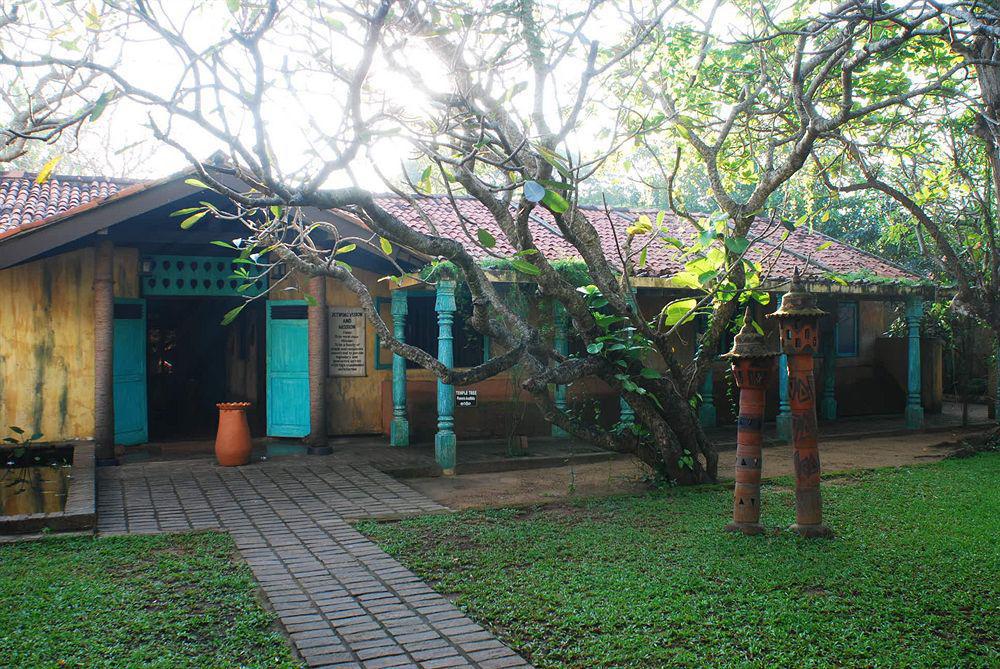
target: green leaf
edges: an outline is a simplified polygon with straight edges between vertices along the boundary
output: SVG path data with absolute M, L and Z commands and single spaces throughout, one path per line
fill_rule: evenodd
M 833 242 L 832 241 L 828 241 L 818 246 L 816 250 L 818 251 L 822 251 L 826 249 L 831 247 Z
M 526 200 L 537 203 L 539 202 L 543 202 L 547 192 L 544 186 L 533 180 L 529 180 L 524 183 L 523 190 L 523 195 Z
M 200 180 L 195 178 L 187 178 L 184 183 L 198 188 L 202 188 L 206 189 L 210 187 Z
M 379 241 L 382 252 L 387 256 L 391 255 L 393 251 L 393 247 L 390 241 L 383 237 L 379 237 Z
M 227 7 L 230 12 L 235 14 L 240 8 L 241 3 L 240 0 L 226 0 Z
M 749 241 L 744 237 L 727 237 L 724 242 L 727 248 L 734 254 L 739 255 L 745 252 L 749 246 Z
M 489 231 L 484 228 L 478 228 L 477 233 L 477 237 L 479 242 L 483 247 L 488 249 L 496 247 L 496 239 Z
M 516 270 L 529 275 L 534 276 L 540 275 L 541 270 L 534 265 L 526 261 L 519 258 L 516 258 L 511 261 L 512 265 Z
M 92 122 L 96 121 L 104 112 L 109 102 L 114 98 L 114 91 L 106 91 L 99 96 L 89 117 L 89 121 Z
M 224 241 L 215 240 L 210 242 L 211 244 L 232 250 L 236 250 L 238 248 L 229 243 Z
M 568 210 L 570 205 L 568 201 L 561 195 L 551 190 L 545 190 L 544 196 L 541 201 L 546 207 L 555 213 L 560 214 Z
M 354 251 L 357 247 L 356 243 L 351 243 L 341 247 L 336 250 L 336 255 L 345 254 Z
M 185 216 L 198 211 L 203 211 L 203 207 L 190 207 L 181 209 L 175 211 L 170 214 L 170 217 Z
M 244 302 L 244 303 L 232 309 L 225 314 L 221 322 L 222 325 L 228 325 L 234 321 L 239 315 L 243 309 L 247 306 L 248 302 Z
M 48 161 L 38 173 L 35 179 L 35 184 L 43 184 L 51 177 L 52 173 L 56 166 L 61 160 L 63 156 L 62 155 L 58 155 Z
M 661 372 L 651 368 L 643 368 L 640 373 L 643 378 L 650 379 L 658 379 L 662 378 Z
M 314 307 L 318 305 L 318 302 L 315 296 L 310 294 L 306 293 L 302 296 L 307 304 L 307 306 Z
M 587 352 L 593 355 L 599 354 L 603 350 L 604 346 L 603 342 L 595 342 L 587 346 Z
M 193 214 L 184 219 L 180 224 L 181 229 L 189 229 L 209 212 L 205 209 Z
M 681 322 L 685 322 L 690 321 L 693 317 L 693 313 L 689 314 L 697 305 L 697 300 L 694 298 L 689 298 L 672 301 L 666 305 L 661 313 L 665 313 L 665 325 L 672 326 Z
M 647 265 L 647 253 L 648 247 L 643 247 L 640 253 L 638 261 L 638 267 L 643 268 Z
M 280 218 L 282 215 L 282 207 L 278 205 L 271 205 L 269 208 L 270 211 L 275 218 Z

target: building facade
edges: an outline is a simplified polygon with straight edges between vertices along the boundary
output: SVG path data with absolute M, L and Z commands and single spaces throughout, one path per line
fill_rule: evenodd
M 329 436 L 382 435 L 396 445 L 432 441 L 451 431 L 457 439 L 554 434 L 527 396 L 520 394 L 516 369 L 468 388 L 453 389 L 388 352 L 362 313 L 357 297 L 334 280 L 281 275 L 270 292 L 263 279 L 239 293 L 232 251 L 211 243 L 240 237 L 237 223 L 206 218 L 190 230 L 180 230 L 173 212 L 216 197 L 185 183 L 185 174 L 150 182 L 59 176 L 37 185 L 32 175 L 9 173 L 0 178 L 0 425 L 17 426 L 48 441 L 89 439 L 123 448 L 149 442 L 206 439 L 214 434 L 217 401 L 249 401 L 253 435 L 324 442 Z M 759 253 L 777 257 L 765 288 L 776 298 L 755 313 L 758 323 L 773 308 L 793 269 L 798 267 L 830 316 L 823 321 L 824 349 L 817 384 L 822 419 L 905 412 L 912 427 L 921 427 L 921 415 L 941 408 L 941 346 L 919 338 L 920 306 L 935 290 L 899 267 L 819 234 L 799 229 L 775 251 L 762 241 Z M 399 286 L 379 279 L 396 271 L 378 252 L 359 249 L 346 258 L 370 290 L 385 322 L 407 341 L 429 351 L 451 356 L 455 367 L 471 366 L 497 353 L 493 345 L 464 325 L 462 287 L 447 281 Z M 650 251 L 647 272 L 636 279 L 637 303 L 647 315 L 686 292 L 672 280 L 681 265 L 665 244 Z M 531 286 L 499 270 L 493 278 L 522 301 L 558 345 L 569 352 L 575 344 L 564 317 L 531 295 Z M 720 360 L 702 388 L 701 419 L 706 426 L 733 424 L 736 394 Z M 557 401 L 609 423 L 624 409 L 608 389 L 593 381 L 557 389 Z M 448 199 L 433 197 L 423 203 L 440 235 L 468 238 Z M 551 257 L 573 257 L 572 248 L 541 215 L 534 223 L 537 245 Z M 611 225 L 627 226 L 640 212 L 614 210 L 612 219 L 597 209 L 586 212 L 613 251 Z M 362 222 L 347 213 L 315 211 L 309 215 L 333 223 L 346 234 L 369 235 Z M 427 225 L 403 199 L 385 196 L 379 204 L 415 227 Z M 767 406 L 780 427 L 788 408 L 780 377 L 771 386 Z M 473 200 L 459 200 L 464 218 L 488 229 L 493 227 L 485 210 Z M 675 339 L 679 357 L 691 356 L 699 323 L 684 325 Z M 427 259 L 398 248 L 394 256 L 404 267 L 419 268 Z M 908 338 L 882 336 L 898 317 L 909 323 Z M 229 326 L 219 324 L 225 313 L 259 293 Z M 867 278 L 834 282 L 832 274 Z M 470 239 L 469 251 L 483 251 Z

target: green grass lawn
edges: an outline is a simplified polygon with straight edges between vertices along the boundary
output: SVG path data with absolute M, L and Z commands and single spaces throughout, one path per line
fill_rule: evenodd
M 770 536 L 746 537 L 721 531 L 731 511 L 731 491 L 717 488 L 684 489 L 526 510 L 501 510 L 422 518 L 389 524 L 363 523 L 360 528 L 495 632 L 539 667 L 663 667 L 667 666 L 854 667 L 1000 667 L 1000 454 L 984 454 L 927 466 L 870 472 L 826 481 L 823 486 L 826 520 L 838 532 L 835 540 L 804 540 L 786 532 Z M 793 496 L 787 479 L 767 485 L 763 496 L 765 524 L 783 528 L 793 521 Z
M 273 616 L 263 608 L 255 593 L 255 583 L 248 567 L 238 559 L 231 537 L 216 533 L 98 538 L 55 538 L 0 546 L 0 667 L 298 667 L 283 636 L 272 626 Z

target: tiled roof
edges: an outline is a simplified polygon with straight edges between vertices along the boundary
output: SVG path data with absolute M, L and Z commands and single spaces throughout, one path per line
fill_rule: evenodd
M 782 240 L 783 227 L 776 230 L 761 220 L 754 223 L 749 238 L 754 239 L 771 232 L 749 250 L 747 257 L 772 267 L 768 276 L 773 279 L 789 279 L 797 266 L 805 277 L 819 279 L 834 274 L 867 273 L 888 278 L 917 280 L 922 278 L 876 256 L 817 232 L 800 227 L 784 241 L 780 255 L 775 248 Z M 477 228 L 486 228 L 497 240 L 497 246 L 492 251 L 501 256 L 513 253 L 487 209 L 476 200 L 469 198 L 456 198 L 458 208 L 466 220 L 463 225 L 447 198 L 437 196 L 421 199 L 417 202 L 433 222 L 436 234 L 461 241 L 478 260 L 490 254 L 476 242 Z M 605 256 L 617 265 L 616 232 L 618 242 L 624 244 L 626 228 L 643 213 L 655 220 L 657 211 L 612 209 L 609 213 L 602 208 L 582 207 L 583 212 L 599 232 Z M 531 230 L 536 247 L 549 258 L 579 258 L 579 253 L 559 232 L 550 214 L 539 208 L 533 218 Z M 679 251 L 668 243 L 654 243 L 648 249 L 646 276 L 669 277 L 682 270 L 684 262 Z M 401 197 L 380 195 L 376 200 L 378 204 L 414 228 L 424 232 L 432 232 L 423 217 Z M 670 236 L 687 243 L 696 238 L 696 231 L 689 222 L 667 213 L 664 220 Z
M 35 182 L 35 174 L 17 173 L 0 174 L 0 238 L 25 225 L 49 218 L 94 201 L 105 199 L 116 194 L 122 189 L 137 182 L 129 179 L 111 179 L 104 177 L 74 176 L 54 176 L 40 185 Z
M 76 209 L 90 208 L 132 186 L 142 189 L 139 181 L 117 178 L 70 176 L 54 176 L 42 184 L 36 184 L 34 174 L 9 173 L 0 175 L 0 239 L 42 224 L 47 224 L 48 220 Z M 800 228 L 789 236 L 769 275 L 773 279 L 789 278 L 796 266 L 806 277 L 821 278 L 832 272 L 843 274 L 861 272 L 888 278 L 917 279 L 921 278 L 875 256 L 821 234 Z M 458 207 L 466 221 L 464 227 L 447 197 L 437 196 L 419 199 L 419 204 L 433 223 L 436 234 L 462 241 L 476 258 L 486 258 L 489 254 L 475 241 L 478 227 L 486 228 L 497 239 L 496 254 L 503 256 L 513 253 L 486 208 L 473 198 L 457 198 Z M 605 255 L 617 264 L 616 237 L 623 242 L 626 227 L 643 213 L 655 218 L 655 211 L 613 209 L 609 213 L 599 208 L 586 207 L 581 209 L 598 231 Z M 536 246 L 549 258 L 575 258 L 579 253 L 559 232 L 550 214 L 539 208 L 532 218 L 531 230 Z M 678 251 L 664 242 L 650 245 L 645 275 L 670 276 L 682 269 L 683 262 Z M 415 229 L 425 232 L 432 232 L 424 218 L 402 198 L 395 196 L 377 196 L 377 203 Z M 748 251 L 748 257 L 769 264 L 775 257 L 773 246 L 781 240 L 780 230 Z M 696 233 L 689 223 L 669 214 L 665 220 L 672 236 L 685 241 L 692 240 Z M 754 224 L 751 237 L 759 236 L 767 228 L 762 221 Z

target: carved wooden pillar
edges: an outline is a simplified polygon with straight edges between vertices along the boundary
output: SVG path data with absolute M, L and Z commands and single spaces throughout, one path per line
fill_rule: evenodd
M 390 445 L 394 447 L 404 447 L 409 445 L 409 427 L 407 409 L 407 380 L 406 359 L 401 355 L 394 353 L 392 367 L 392 382 L 393 418 L 390 427 Z M 398 289 L 392 292 L 391 308 L 394 336 L 400 342 L 405 342 L 405 323 L 408 312 L 408 299 L 406 290 Z
M 828 421 L 834 421 L 837 417 L 836 384 L 837 362 L 837 348 L 835 338 L 832 333 L 824 345 L 823 366 L 823 391 L 820 409 L 822 417 Z
M 328 315 L 326 303 L 326 279 L 322 275 L 309 278 L 308 293 L 316 301 L 307 308 L 308 324 L 309 387 L 310 391 L 310 431 L 308 442 L 310 454 L 326 455 L 332 452 L 327 442 L 327 411 L 326 384 L 329 349 L 328 342 Z
M 763 337 L 753 326 L 749 307 L 745 314 L 743 327 L 735 338 L 732 350 L 721 357 L 730 359 L 734 379 L 740 391 L 735 476 L 733 520 L 725 529 L 750 535 L 762 533 L 763 527 L 760 523 L 761 506 L 760 487 L 762 464 L 762 428 L 765 404 L 765 393 L 770 380 L 777 352 L 768 348 Z
M 769 316 L 777 319 L 782 351 L 787 355 L 789 396 L 792 419 L 792 438 L 796 485 L 796 522 L 790 529 L 805 537 L 832 536 L 832 531 L 823 524 L 820 489 L 820 465 L 817 434 L 816 399 L 814 372 L 814 356 L 818 349 L 818 319 L 826 313 L 816 307 L 815 298 L 802 286 L 797 268 L 791 288 L 783 297 L 781 308 Z
M 776 418 L 776 431 L 778 439 L 786 443 L 790 443 L 792 439 L 792 419 L 789 398 L 787 357 L 783 351 L 778 358 L 778 383 L 779 399 L 778 412 Z M 780 311 L 784 295 L 778 297 L 778 308 Z
M 99 242 L 96 248 L 94 275 L 94 436 L 96 447 L 96 457 L 101 464 L 117 464 L 114 447 L 114 391 L 113 384 L 114 294 L 113 266 L 114 252 L 113 242 L 106 239 Z
M 569 355 L 569 343 L 567 333 L 568 315 L 563 304 L 557 301 L 553 305 L 554 329 L 554 349 L 563 355 Z M 555 406 L 561 411 L 565 411 L 567 404 L 567 385 L 556 385 L 554 396 Z M 564 430 L 556 425 L 551 426 L 551 436 L 559 438 L 566 438 L 570 435 Z
M 905 412 L 905 418 L 907 429 L 919 429 L 923 428 L 924 414 L 922 402 L 921 349 L 920 328 L 923 312 L 923 305 L 920 296 L 912 296 L 907 299 L 906 306 L 906 320 L 908 331 L 908 364 L 907 387 L 907 402 Z
M 707 370 L 700 386 L 701 403 L 698 408 L 699 423 L 706 428 L 714 428 L 717 424 L 717 410 L 714 404 L 714 376 L 713 363 L 714 355 L 709 355 Z M 703 335 L 707 331 L 709 323 L 707 316 L 701 315 L 696 320 L 699 335 Z
M 439 379 L 437 385 L 438 430 L 435 436 L 435 458 L 445 477 L 455 474 L 456 458 L 456 436 L 454 430 L 454 419 L 455 397 L 453 385 L 445 384 Z M 456 301 L 455 297 L 456 285 L 454 280 L 441 279 L 437 282 L 435 307 L 438 317 L 439 330 L 438 345 L 438 358 L 441 363 L 450 368 L 454 363 L 453 332 L 454 314 L 456 310 Z

